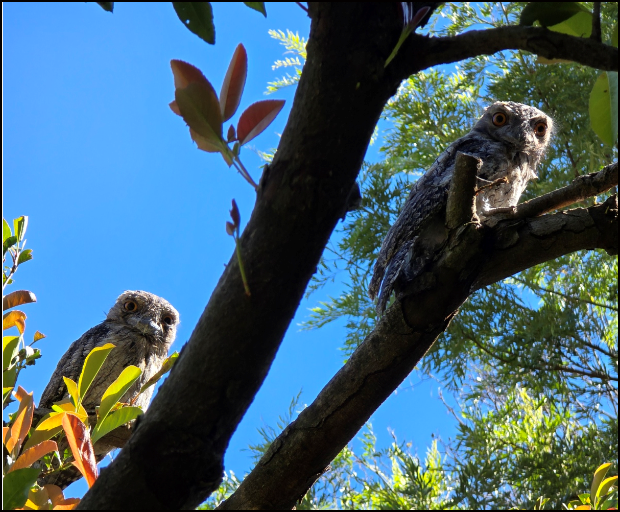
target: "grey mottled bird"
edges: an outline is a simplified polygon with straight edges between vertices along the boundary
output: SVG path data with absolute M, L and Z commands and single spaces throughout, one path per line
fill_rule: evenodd
M 43 393 L 39 404 L 39 408 L 51 408 L 52 404 L 68 396 L 63 377 L 69 377 L 77 383 L 86 357 L 93 348 L 110 343 L 115 345 L 91 385 L 82 402 L 87 412 L 93 413 L 107 387 L 117 378 L 125 367 L 133 364 L 142 370 L 142 374 L 122 398 L 121 402 L 129 402 L 137 393 L 142 385 L 160 369 L 176 336 L 176 329 L 179 322 L 179 315 L 176 309 L 165 299 L 144 291 L 126 291 L 120 295 L 102 323 L 90 329 L 72 344 L 60 360 L 55 371 Z M 154 387 L 151 387 L 139 396 L 135 404 L 145 409 L 150 402 Z
M 494 209 L 515 206 L 529 181 L 537 177 L 536 169 L 549 143 L 553 128 L 553 120 L 537 108 L 514 102 L 496 102 L 489 106 L 470 132 L 452 143 L 437 159 L 428 171 L 414 184 L 402 211 L 383 242 L 369 287 L 369 294 L 372 299 L 378 296 L 377 311 L 382 314 L 398 279 L 404 272 L 410 277 L 420 271 L 427 260 L 430 251 L 445 234 L 445 215 L 448 191 L 453 174 L 457 152 L 466 153 L 482 159 L 482 165 L 478 172 L 476 208 L 479 217 L 483 219 L 493 213 Z

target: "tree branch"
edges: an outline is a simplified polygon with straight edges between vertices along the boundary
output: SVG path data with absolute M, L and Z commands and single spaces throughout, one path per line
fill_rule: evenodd
M 524 50 L 551 59 L 567 59 L 586 66 L 608 71 L 618 71 L 618 49 L 591 39 L 581 38 L 558 33 L 539 27 L 515 26 L 508 26 L 491 29 L 469 31 L 456 36 L 435 38 L 413 33 L 403 45 L 392 63 L 402 79 L 435 65 L 446 64 L 481 55 L 489 55 L 505 50 Z
M 599 248 L 618 252 L 618 220 L 617 197 L 613 196 L 603 204 L 529 219 L 501 221 L 495 228 L 470 224 L 453 229 L 445 249 L 430 272 L 434 286 L 414 295 L 407 295 L 406 289 L 378 322 L 374 329 L 342 368 L 325 387 L 314 402 L 299 415 L 280 435 L 233 495 L 220 505 L 220 509 L 278 508 L 289 509 L 307 492 L 315 480 L 381 404 L 405 378 L 446 328 L 462 303 L 476 290 L 526 268 L 577 250 Z M 413 283 L 410 289 L 421 289 Z

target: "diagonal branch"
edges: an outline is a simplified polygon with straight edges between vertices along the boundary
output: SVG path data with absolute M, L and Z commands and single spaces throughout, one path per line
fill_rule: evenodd
M 481 55 L 489 55 L 505 50 L 524 50 L 551 59 L 565 59 L 587 66 L 608 71 L 618 71 L 618 49 L 591 39 L 581 38 L 558 33 L 541 27 L 507 26 L 482 30 L 472 30 L 456 36 L 435 38 L 414 34 L 407 40 L 392 63 L 400 76 L 404 78 L 435 65 L 446 64 Z
M 333 459 L 382 403 L 405 378 L 446 328 L 460 306 L 475 290 L 529 267 L 577 250 L 599 248 L 616 253 L 618 249 L 618 218 L 617 197 L 613 196 L 603 204 L 522 220 L 505 220 L 493 228 L 477 226 L 471 223 L 452 230 L 446 248 L 431 271 L 434 286 L 414 295 L 404 295 L 389 308 L 373 330 L 344 366 L 323 389 L 315 401 L 298 416 L 281 434 L 232 496 L 220 505 L 220 509 L 273 508 L 290 509 L 308 490 Z

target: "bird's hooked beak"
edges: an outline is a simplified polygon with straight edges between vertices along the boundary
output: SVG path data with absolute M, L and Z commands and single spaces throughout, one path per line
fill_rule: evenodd
M 149 318 L 139 317 L 134 317 L 129 319 L 129 323 L 140 331 L 143 335 L 151 335 L 155 336 L 161 334 L 161 327 L 156 322 Z

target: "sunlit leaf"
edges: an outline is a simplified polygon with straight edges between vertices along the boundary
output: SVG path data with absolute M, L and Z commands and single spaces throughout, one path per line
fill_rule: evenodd
M 542 27 L 547 27 L 556 25 L 570 18 L 579 12 L 589 12 L 577 2 L 532 2 L 527 4 L 521 13 L 519 25 L 533 25 L 535 21 L 539 21 Z
M 45 455 L 54 451 L 58 451 L 58 447 L 55 441 L 46 440 L 24 451 L 10 469 L 9 472 L 28 467 Z
M 18 352 L 18 345 L 20 340 L 20 336 L 3 336 L 3 370 L 7 370 L 10 366 L 11 362 Z M 4 384 L 3 382 L 3 387 L 8 387 Z
M 5 311 L 12 308 L 23 304 L 32 303 L 37 301 L 35 294 L 29 291 L 25 290 L 17 290 L 10 293 L 3 297 L 3 311 Z
M 179 355 L 180 354 L 176 351 L 166 358 L 162 364 L 162 366 L 159 371 L 150 378 L 141 388 L 139 393 L 143 392 L 148 388 L 158 382 L 164 374 L 171 370 Z M 228 232 L 228 226 L 227 229 Z
M 605 144 L 611 146 L 615 143 L 618 133 L 618 76 L 617 72 L 603 72 L 599 77 L 594 85 L 590 94 L 589 105 L 589 109 L 591 125 L 593 130 Z
M 75 416 L 66 413 L 63 418 L 63 427 L 68 442 L 75 460 L 73 464 L 75 465 L 85 478 L 89 487 L 92 487 L 97 478 L 98 474 L 97 462 L 95 456 L 94 451 L 86 425 Z
M 18 240 L 16 236 L 13 236 L 9 237 L 3 241 L 3 257 L 9 249 L 10 248 L 16 244 Z
M 8 238 L 12 236 L 11 228 L 10 227 L 7 221 L 3 218 L 3 242 Z
M 33 486 L 29 491 L 28 498 L 24 506 L 24 510 L 49 510 L 49 497 L 46 489 L 37 486 Z
M 92 439 L 94 443 L 108 433 L 136 418 L 144 412 L 139 407 L 131 406 L 127 407 L 124 407 L 108 415 L 104 421 L 94 430 Z
M 594 474 L 590 492 L 590 499 L 593 500 L 597 496 L 597 492 L 607 473 L 612 464 L 609 463 L 604 463 L 597 468 Z
M 556 32 L 578 37 L 588 37 L 591 35 L 592 27 L 592 13 L 581 11 L 564 21 L 556 25 L 549 26 L 548 29 Z
M 35 342 L 46 337 L 44 334 L 37 330 L 34 335 L 33 340 L 33 342 Z
M 15 235 L 20 242 L 24 239 L 28 224 L 28 216 L 21 216 L 13 220 L 14 226 L 14 231 Z
M 213 23 L 213 17 L 212 8 L 210 2 L 172 2 L 177 15 L 184 25 L 192 32 L 197 35 L 206 42 L 210 44 L 215 44 L 215 31 Z
M 596 497 L 599 503 L 605 500 L 603 499 L 608 493 L 613 486 L 617 484 L 618 476 L 612 476 L 602 481 L 598 487 L 596 493 Z
M 14 455 L 18 454 L 23 442 L 27 435 L 32 423 L 34 409 L 33 392 L 27 393 L 20 385 L 13 395 L 19 400 L 20 404 L 14 421 L 10 428 L 10 435 L 6 445 L 8 452 Z
M 267 16 L 265 7 L 264 2 L 243 2 L 244 4 L 252 9 L 257 11 L 264 15 L 266 18 Z
M 112 408 L 122 397 L 140 376 L 143 373 L 141 369 L 133 365 L 125 368 L 123 370 L 119 376 L 106 390 L 102 397 L 101 404 L 99 408 L 97 425 L 103 422 Z
M 82 421 L 86 422 L 88 415 L 85 409 L 82 404 L 80 404 L 77 411 L 75 407 L 71 398 L 67 398 L 57 402 L 52 405 L 52 409 L 57 412 L 67 412 L 72 413 L 78 416 Z
M 231 118 L 235 113 L 239 105 L 246 81 L 247 73 L 247 53 L 243 45 L 239 44 L 236 48 L 224 79 L 219 99 L 223 123 Z
M 58 486 L 50 484 L 46 484 L 44 487 L 47 492 L 50 499 L 52 503 L 53 510 L 71 510 L 75 508 L 80 501 L 80 498 L 70 498 L 66 499 L 62 491 Z
M 21 251 L 18 258 L 18 265 L 30 260 L 33 258 L 31 249 L 26 249 L 22 251 Z
M 250 105 L 242 114 L 238 123 L 237 134 L 240 144 L 244 145 L 265 130 L 269 124 L 273 121 L 285 104 L 285 100 L 263 100 Z
M 111 343 L 108 343 L 102 346 L 94 348 L 87 356 L 81 373 L 79 378 L 78 387 L 80 400 L 84 398 L 90 386 L 110 352 L 116 346 Z
M 77 407 L 80 402 L 80 395 L 78 385 L 76 382 L 71 379 L 63 376 L 63 380 L 65 383 L 68 392 L 73 401 L 74 408 Z
M 23 507 L 27 500 L 29 492 L 32 487 L 35 483 L 41 470 L 37 468 L 25 468 L 7 474 L 3 479 L 3 510 L 13 510 Z
M 27 317 L 26 314 L 19 310 L 15 310 L 5 313 L 3 316 L 3 330 L 5 330 L 15 326 L 22 335 L 25 330 L 25 321 Z

